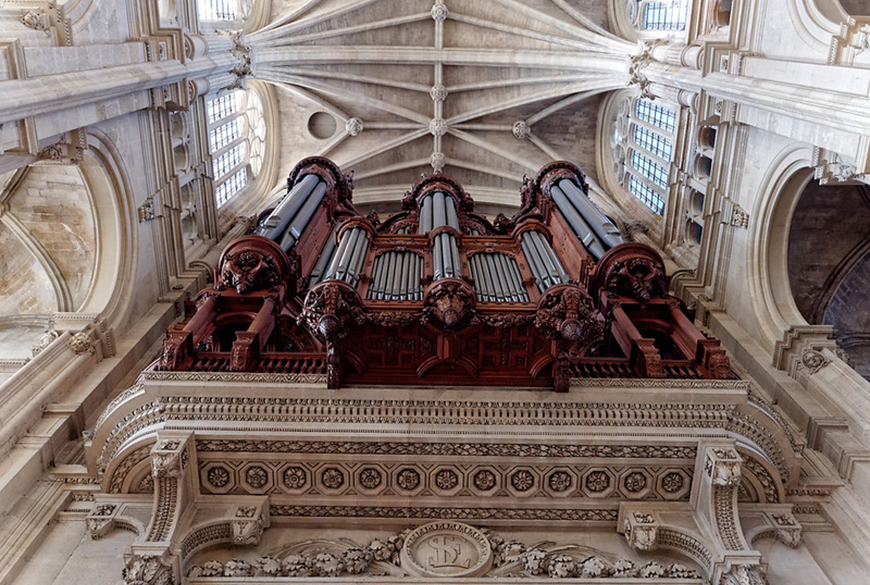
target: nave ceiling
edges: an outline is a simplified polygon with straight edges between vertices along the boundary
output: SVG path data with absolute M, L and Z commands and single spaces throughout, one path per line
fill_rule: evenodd
M 253 79 L 275 83 L 280 101 L 280 168 L 287 170 L 308 154 L 327 156 L 345 169 L 354 171 L 356 204 L 388 210 L 421 175 L 440 171 L 460 181 L 479 204 L 511 208 L 519 203 L 517 192 L 523 174 L 533 175 L 544 163 L 556 159 L 572 160 L 595 180 L 596 124 L 602 93 L 628 85 L 628 56 L 636 51 L 636 46 L 607 32 L 607 3 L 593 0 L 494 0 L 406 1 L 373 0 L 345 1 L 317 0 L 274 6 L 271 24 L 244 37 L 253 50 Z

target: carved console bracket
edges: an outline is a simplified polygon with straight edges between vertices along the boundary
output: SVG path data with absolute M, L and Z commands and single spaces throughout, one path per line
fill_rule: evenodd
M 784 334 L 782 340 L 776 342 L 773 360 L 773 366 L 786 372 L 791 376 L 796 378 L 798 370 L 808 371 L 811 375 L 827 364 L 819 350 L 827 348 L 835 352 L 837 351 L 836 343 L 833 339 L 833 331 L 831 325 L 806 325 L 790 327 Z
M 101 494 L 97 494 L 94 506 L 86 518 L 86 530 L 91 539 L 96 540 L 101 539 L 114 529 L 130 530 L 140 537 L 144 532 L 144 526 L 131 515 L 127 514 L 130 503 L 111 497 L 105 497 Z
M 660 548 L 668 549 L 682 554 L 697 563 L 705 572 L 712 585 L 766 585 L 766 566 L 759 552 L 751 549 L 743 535 L 737 508 L 737 494 L 741 479 L 742 460 L 732 440 L 706 441 L 699 446 L 690 504 L 693 513 L 687 514 L 686 508 L 670 503 L 638 502 L 623 502 L 620 507 L 618 529 L 625 537 L 630 546 L 641 551 L 650 551 Z M 761 531 L 781 537 L 791 546 L 800 541 L 800 527 L 790 512 L 790 505 L 773 504 L 755 510 L 765 518 Z M 753 540 L 762 537 L 753 532 Z
M 145 542 L 169 544 L 175 537 L 181 517 L 193 502 L 198 491 L 197 467 L 193 434 L 188 432 L 160 432 L 151 453 L 152 474 L 154 482 L 154 506 L 151 519 L 146 532 Z

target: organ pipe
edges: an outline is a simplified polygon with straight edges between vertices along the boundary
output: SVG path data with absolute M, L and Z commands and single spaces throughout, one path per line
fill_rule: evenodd
M 256 233 L 277 242 L 287 251 L 293 246 L 319 206 L 326 191 L 326 185 L 319 176 L 311 174 L 304 177 L 296 183 L 291 191 L 279 204 Z
M 368 233 L 362 227 L 353 227 L 343 232 L 338 248 L 331 261 L 323 280 L 341 280 L 355 286 L 357 285 L 365 256 L 368 248 Z
M 558 182 L 558 186 L 600 239 L 607 250 L 624 242 L 619 230 L 589 199 L 575 183 L 567 179 L 563 179 Z

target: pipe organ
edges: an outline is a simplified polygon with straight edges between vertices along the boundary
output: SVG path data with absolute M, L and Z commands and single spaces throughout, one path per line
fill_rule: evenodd
M 330 160 L 312 157 L 298 164 L 288 178 L 288 193 L 253 235 L 234 241 L 223 254 L 214 282 L 190 308 L 193 315 L 170 332 L 158 368 L 168 370 L 252 371 L 310 374 L 324 372 L 329 388 L 351 383 L 508 385 L 566 390 L 571 377 L 732 378 L 725 351 L 695 328 L 680 301 L 668 295 L 664 263 L 654 249 L 623 241 L 617 228 L 590 202 L 583 172 L 567 162 L 547 164 L 533 179 L 523 179 L 520 210 L 511 218 L 500 216 L 492 221 L 474 211 L 474 201 L 455 180 L 443 175 L 425 177 L 404 196 L 402 210 L 381 221 L 377 214 L 362 215 L 352 204 L 352 182 Z

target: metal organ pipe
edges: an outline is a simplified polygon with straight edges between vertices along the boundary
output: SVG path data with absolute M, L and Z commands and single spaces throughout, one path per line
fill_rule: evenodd
M 528 302 L 529 298 L 520 278 L 519 269 L 515 259 L 500 252 L 489 253 L 481 252 L 476 254 L 469 259 L 469 267 L 475 283 L 475 292 L 479 299 L 484 302 L 510 303 L 519 302 Z
M 606 250 L 624 242 L 618 228 L 596 207 L 576 184 L 567 179 L 563 179 L 558 182 L 559 187 L 603 243 Z
M 533 274 L 536 278 L 540 293 L 554 285 L 550 280 L 550 276 L 531 239 L 524 232 L 521 243 L 525 255 L 531 266 Z
M 600 259 L 606 251 L 603 245 L 590 226 L 583 218 L 574 206 L 570 202 L 559 186 L 553 185 L 550 189 L 550 195 L 578 237 L 589 251 L 596 259 Z
M 311 272 L 309 282 L 309 287 L 313 286 L 320 281 L 327 266 L 331 261 L 336 248 L 335 237 L 336 230 L 334 229 L 331 236 L 327 240 L 319 257 L 314 267 Z
M 276 241 L 281 237 L 287 227 L 305 203 L 318 184 L 322 182 L 321 178 L 317 175 L 307 175 L 295 184 L 287 196 L 282 200 L 265 221 L 262 227 L 258 230 L 257 234 Z
M 378 300 L 422 300 L 422 286 L 420 282 L 422 275 L 422 259 L 415 253 L 408 251 L 401 251 L 389 250 L 376 258 L 373 270 L 373 281 L 368 293 L 368 298 Z
M 341 280 L 350 284 L 355 287 L 359 280 L 360 273 L 368 246 L 368 235 L 365 229 L 360 227 L 352 227 L 342 234 L 340 243 L 323 280 Z

